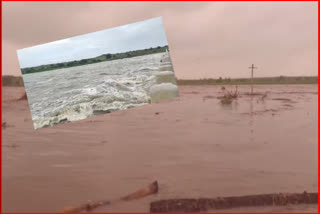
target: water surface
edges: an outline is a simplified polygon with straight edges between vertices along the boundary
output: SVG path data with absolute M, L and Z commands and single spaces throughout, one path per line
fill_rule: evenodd
M 317 85 L 266 85 L 255 87 L 255 91 L 267 95 L 264 99 L 260 96 L 251 97 L 244 94 L 251 91 L 249 86 L 239 86 L 240 97 L 230 105 L 221 105 L 218 97 L 222 95 L 221 86 L 179 86 L 180 97 L 156 104 L 146 105 L 65 124 L 60 124 L 47 129 L 34 130 L 27 101 L 13 101 L 23 94 L 23 89 L 3 88 L 3 119 L 9 126 L 3 130 L 3 212 L 58 212 L 66 206 L 81 204 L 89 200 L 116 199 L 145 186 L 155 180 L 159 181 L 159 194 L 139 200 L 100 208 L 94 212 L 149 212 L 149 202 L 160 199 L 232 196 L 286 192 L 318 192 L 318 142 L 317 138 L 318 98 Z M 250 211 L 255 212 L 271 211 L 282 212 L 317 212 L 317 205 L 306 206 L 300 205 L 296 207 L 242 208 L 232 210 L 232 212 Z M 234 86 L 227 86 L 226 90 L 234 90 Z
M 161 57 L 167 53 L 158 53 L 149 55 L 110 61 L 49 71 L 36 73 L 26 74 L 23 77 L 33 120 L 35 128 L 45 127 L 69 121 L 73 121 L 87 118 L 91 116 L 112 112 L 142 105 L 149 103 L 150 98 L 149 93 L 149 88 L 155 83 L 155 79 L 154 75 L 159 69 Z

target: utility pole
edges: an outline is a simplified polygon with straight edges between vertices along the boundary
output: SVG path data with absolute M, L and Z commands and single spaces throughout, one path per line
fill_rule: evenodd
M 251 67 L 248 68 L 251 69 L 251 95 L 253 95 L 253 70 L 258 68 L 253 66 L 255 65 L 253 63 Z

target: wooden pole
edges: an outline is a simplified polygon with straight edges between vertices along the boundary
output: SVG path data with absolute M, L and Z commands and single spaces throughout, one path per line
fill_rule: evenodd
M 251 67 L 248 68 L 251 69 L 251 95 L 253 95 L 253 70 L 257 68 L 256 66 L 255 68 L 253 63 Z
M 251 69 L 252 67 L 251 72 L 251 96 L 253 93 L 253 70 L 254 66 L 252 63 L 252 66 Z

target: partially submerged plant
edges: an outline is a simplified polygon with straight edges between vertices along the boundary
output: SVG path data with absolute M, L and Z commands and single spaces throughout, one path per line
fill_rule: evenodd
M 224 96 L 234 99 L 236 99 L 238 97 L 239 93 L 237 91 L 236 89 L 236 91 L 232 92 L 234 91 L 228 91 Z
M 231 99 L 233 98 L 228 97 L 224 97 L 220 100 L 221 104 L 226 105 L 231 104 L 233 100 Z
M 235 91 L 227 91 L 221 98 L 220 96 L 221 101 L 220 99 L 221 104 L 228 105 L 226 104 L 231 104 L 233 100 L 233 99 L 237 99 L 239 95 L 237 88 L 238 88 L 237 85 Z

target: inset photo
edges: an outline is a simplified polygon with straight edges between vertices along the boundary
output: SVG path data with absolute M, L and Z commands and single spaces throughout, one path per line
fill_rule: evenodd
M 17 51 L 27 97 L 32 117 L 33 124 L 35 129 L 48 127 L 63 123 L 85 119 L 94 116 L 113 112 L 152 103 L 157 103 L 167 99 L 178 97 L 179 93 L 173 67 L 169 53 L 169 49 L 161 17 L 144 21 L 61 40 L 23 49 Z

